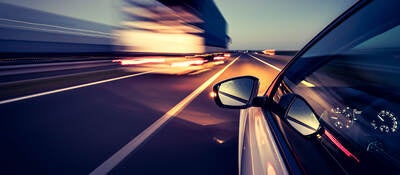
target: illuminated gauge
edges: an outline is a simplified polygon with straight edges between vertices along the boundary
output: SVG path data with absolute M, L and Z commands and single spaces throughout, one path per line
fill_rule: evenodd
M 350 128 L 354 123 L 357 120 L 357 116 L 361 114 L 363 112 L 356 109 L 353 109 L 349 107 L 342 108 L 338 107 L 335 107 L 331 109 L 331 111 L 332 115 L 330 117 L 333 122 L 334 126 L 338 128 Z
M 387 110 L 381 110 L 377 115 L 377 119 L 373 120 L 372 120 L 371 124 L 373 128 L 383 133 L 385 133 L 396 132 L 398 129 L 398 124 L 397 117 L 391 111 Z

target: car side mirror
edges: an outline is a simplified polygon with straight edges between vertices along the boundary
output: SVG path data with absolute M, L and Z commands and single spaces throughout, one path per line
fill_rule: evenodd
M 224 108 L 239 109 L 243 109 L 251 106 L 253 102 L 254 97 L 257 96 L 259 85 L 259 79 L 255 77 L 251 76 L 243 76 L 241 77 L 237 77 L 230 79 L 228 79 L 218 83 L 213 87 L 214 99 L 217 105 Z
M 309 136 L 317 133 L 320 129 L 321 128 L 320 123 L 317 118 L 317 116 L 311 107 L 306 101 L 305 99 L 298 95 L 294 94 L 287 94 L 282 97 L 279 103 L 280 106 L 283 107 L 284 111 L 284 119 L 297 131 L 301 134 L 305 136 Z

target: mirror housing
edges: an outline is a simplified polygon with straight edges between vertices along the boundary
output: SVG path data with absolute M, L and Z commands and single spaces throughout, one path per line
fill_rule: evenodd
M 320 123 L 317 117 L 317 116 L 311 107 L 306 101 L 305 99 L 298 95 L 294 94 L 287 94 L 282 97 L 279 103 L 279 104 L 284 110 L 284 118 L 289 124 L 293 128 L 298 132 L 304 136 L 310 136 L 316 134 L 320 131 L 321 127 Z
M 237 77 L 225 80 L 214 85 L 213 90 L 214 95 L 214 100 L 219 107 L 225 108 L 238 109 L 242 109 L 250 107 L 253 103 L 253 99 L 257 96 L 259 85 L 259 79 L 255 77 L 251 76 L 240 76 L 242 77 Z

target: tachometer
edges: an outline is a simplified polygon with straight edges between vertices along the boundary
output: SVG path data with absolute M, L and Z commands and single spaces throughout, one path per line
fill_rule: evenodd
M 342 108 L 338 107 L 335 107 L 331 109 L 331 115 L 329 116 L 332 121 L 333 119 L 333 123 L 335 127 L 342 128 L 350 128 L 358 118 L 357 115 L 359 115 L 363 112 L 356 109 L 351 108 L 347 106 L 347 107 Z
M 398 129 L 398 123 L 396 115 L 392 112 L 388 110 L 380 110 L 382 111 L 378 112 L 377 117 L 376 119 L 372 120 L 371 124 L 374 129 L 379 131 L 383 133 L 388 133 L 393 132 L 393 133 L 397 131 Z

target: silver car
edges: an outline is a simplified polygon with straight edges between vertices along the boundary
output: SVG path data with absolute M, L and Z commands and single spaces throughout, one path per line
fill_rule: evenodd
M 240 114 L 239 143 L 239 174 L 381 174 L 400 174 L 400 133 L 399 129 L 400 109 L 400 1 L 359 1 L 329 25 L 304 47 L 282 71 L 277 77 L 263 96 L 257 96 L 259 80 L 255 77 L 248 76 L 238 77 L 220 82 L 214 86 L 213 91 L 217 94 L 214 99 L 218 106 L 225 108 L 242 109 Z

